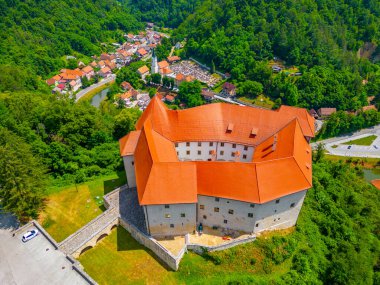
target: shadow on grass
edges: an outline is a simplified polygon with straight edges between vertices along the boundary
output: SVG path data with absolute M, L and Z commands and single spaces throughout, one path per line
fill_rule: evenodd
M 114 190 L 114 189 L 123 185 L 126 184 L 126 176 L 125 171 L 121 171 L 117 172 L 117 174 L 118 177 L 114 179 L 108 180 L 103 182 L 104 190 L 104 195 L 105 195 Z
M 116 230 L 117 230 L 117 251 L 123 251 L 140 250 L 144 251 L 152 257 L 157 262 L 168 271 L 173 271 L 169 267 L 158 258 L 151 250 L 140 244 L 133 238 L 129 232 L 119 225 Z

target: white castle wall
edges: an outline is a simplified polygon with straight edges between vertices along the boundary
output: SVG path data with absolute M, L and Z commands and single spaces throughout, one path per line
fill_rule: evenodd
M 253 157 L 254 149 L 252 146 L 247 146 L 239 144 L 235 144 L 224 142 L 180 142 L 175 144 L 177 155 L 179 160 L 193 160 L 191 161 L 199 160 L 206 161 L 212 158 L 210 151 L 215 151 L 216 155 L 216 160 L 227 161 L 234 161 L 237 159 L 233 155 L 233 153 L 240 152 L 239 162 L 251 162 Z
M 214 197 L 198 195 L 198 223 L 211 227 L 215 226 L 235 230 L 239 230 L 250 233 L 255 233 L 266 230 L 281 229 L 287 228 L 295 225 L 307 191 L 300 192 L 282 197 L 264 204 L 254 204 L 228 199 L 219 198 L 219 201 Z M 219 208 L 217 213 L 215 208 Z M 233 211 L 232 215 L 229 211 Z
M 123 157 L 124 167 L 126 172 L 127 182 L 128 186 L 131 188 L 136 187 L 135 166 L 134 168 L 134 155 L 128 155 Z
M 172 204 L 168 205 L 150 205 L 144 206 L 144 211 L 146 219 L 147 227 L 151 236 L 163 236 L 184 235 L 195 230 L 196 224 L 196 204 Z

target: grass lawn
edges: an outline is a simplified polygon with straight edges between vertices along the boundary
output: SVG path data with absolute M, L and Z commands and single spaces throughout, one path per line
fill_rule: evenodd
M 84 267 L 86 272 L 100 284 L 176 284 L 173 273 L 165 268 L 156 258 L 154 254 L 136 241 L 132 237 L 124 228 L 119 227 L 111 232 L 111 234 L 98 243 L 96 247 L 82 254 L 78 259 Z
M 245 102 L 259 106 L 270 109 L 273 107 L 274 103 L 270 98 L 265 96 L 262 94 L 257 97 L 258 98 L 253 99 L 246 97 L 239 97 L 238 99 Z
M 80 256 L 79 260 L 84 267 L 86 272 L 100 284 L 226 284 L 230 281 L 238 282 L 258 284 L 267 284 L 276 279 L 289 270 L 290 264 L 290 258 L 279 265 L 275 265 L 264 257 L 262 245 L 272 241 L 267 237 L 263 237 L 254 242 L 239 246 L 226 250 L 212 253 L 208 256 L 204 257 L 190 252 L 183 257 L 180 266 L 179 271 L 175 272 L 169 270 L 159 262 L 151 251 L 136 242 L 123 227 L 119 227 L 100 242 L 93 248 Z M 280 235 L 289 233 L 291 231 L 283 231 Z
M 60 242 L 97 216 L 105 210 L 102 197 L 109 192 L 118 187 L 126 183 L 126 179 L 123 171 L 119 175 L 115 174 L 98 178 L 92 181 L 81 184 L 49 189 L 46 206 L 38 220 L 42 225 L 57 242 Z
M 376 135 L 373 135 L 369 136 L 354 140 L 343 143 L 343 144 L 348 145 L 355 145 L 370 146 L 377 137 Z

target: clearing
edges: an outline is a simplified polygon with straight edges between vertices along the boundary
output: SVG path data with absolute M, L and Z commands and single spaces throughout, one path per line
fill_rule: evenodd
M 114 189 L 126 183 L 125 172 L 102 177 L 95 180 L 76 185 L 72 185 L 59 188 L 53 188 L 48 192 L 52 193 L 48 196 L 46 205 L 38 220 L 39 222 L 56 241 L 60 242 L 100 214 L 105 210 L 103 203 L 103 196 Z

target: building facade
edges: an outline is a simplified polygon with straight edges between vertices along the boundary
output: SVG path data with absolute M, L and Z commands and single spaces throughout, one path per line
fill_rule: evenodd
M 120 139 L 120 151 L 123 159 L 129 187 L 136 189 L 140 206 L 144 209 L 146 226 L 150 235 L 158 237 L 181 235 L 195 231 L 201 223 L 205 227 L 239 231 L 245 233 L 256 233 L 268 230 L 288 228 L 295 225 L 307 191 L 312 186 L 311 153 L 309 141 L 314 135 L 314 119 L 303 109 L 285 106 L 276 111 L 266 110 L 220 103 L 183 110 L 170 110 L 155 96 L 135 126 L 137 130 Z

